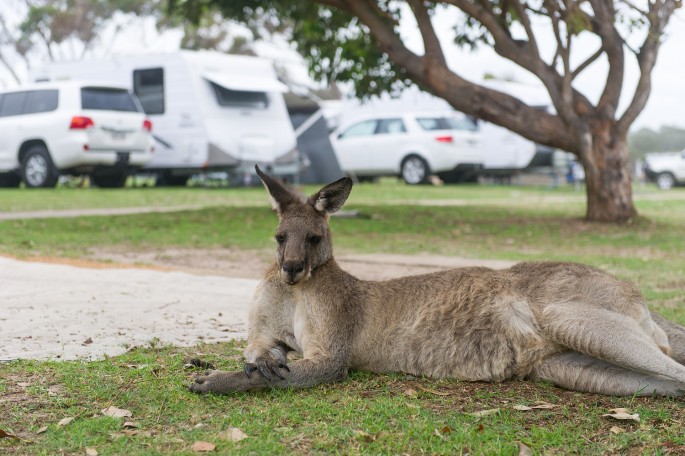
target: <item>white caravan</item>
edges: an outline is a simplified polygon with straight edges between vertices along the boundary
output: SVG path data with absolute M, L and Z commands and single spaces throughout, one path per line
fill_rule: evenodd
M 139 99 L 145 112 L 154 124 L 154 137 L 157 144 L 155 156 L 145 169 L 158 174 L 167 185 L 183 185 L 191 174 L 208 171 L 246 171 L 256 163 L 271 167 L 282 165 L 295 165 L 298 158 L 295 134 L 282 96 L 289 88 L 279 81 L 270 60 L 254 57 L 230 55 L 211 51 L 179 51 L 168 53 L 112 57 L 106 60 L 93 60 L 49 64 L 33 73 L 34 81 L 81 79 L 104 81 L 128 87 Z

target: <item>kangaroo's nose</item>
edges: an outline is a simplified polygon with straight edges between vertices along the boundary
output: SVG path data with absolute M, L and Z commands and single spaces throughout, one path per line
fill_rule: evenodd
M 290 261 L 284 263 L 282 267 L 283 271 L 292 277 L 293 277 L 304 271 L 304 262 L 300 261 Z

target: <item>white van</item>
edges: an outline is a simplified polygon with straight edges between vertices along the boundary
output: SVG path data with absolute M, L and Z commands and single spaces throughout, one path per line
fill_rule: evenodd
M 123 185 L 129 173 L 149 163 L 153 156 L 154 142 L 151 135 L 152 123 L 146 117 L 137 101 L 125 87 L 77 81 L 55 83 L 51 82 L 30 85 L 0 93 L 0 187 L 17 187 L 22 180 L 27 187 L 54 187 L 61 174 L 90 174 L 92 184 L 102 187 L 119 187 Z
M 295 134 L 284 102 L 283 93 L 288 91 L 288 87 L 279 81 L 271 61 L 255 57 L 231 55 L 210 51 L 179 51 L 170 53 L 113 57 L 107 60 L 96 60 L 49 64 L 33 73 L 33 80 L 93 79 L 126 85 L 139 98 L 145 112 L 155 124 L 154 137 L 157 143 L 155 156 L 145 169 L 149 172 L 155 172 L 168 185 L 184 185 L 190 175 L 207 171 L 233 171 L 249 169 L 256 163 L 272 168 L 278 165 L 296 164 L 298 157 Z

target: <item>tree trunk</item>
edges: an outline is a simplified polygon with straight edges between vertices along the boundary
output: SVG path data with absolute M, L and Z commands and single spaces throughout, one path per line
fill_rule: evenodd
M 615 121 L 605 121 L 591 124 L 591 131 L 585 134 L 581 141 L 580 158 L 585 170 L 587 193 L 587 209 L 586 216 L 587 220 L 595 222 L 626 223 L 632 220 L 637 214 L 632 197 L 632 164 L 628 150 L 626 133 L 616 132 Z

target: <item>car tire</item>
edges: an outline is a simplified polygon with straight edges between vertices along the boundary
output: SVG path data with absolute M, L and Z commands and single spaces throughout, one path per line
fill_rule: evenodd
M 418 155 L 409 155 L 402 162 L 400 172 L 401 177 L 407 184 L 412 185 L 424 184 L 428 182 L 430 177 L 430 169 L 426 161 Z
M 27 187 L 34 188 L 54 188 L 59 178 L 59 172 L 53 163 L 48 150 L 44 145 L 33 145 L 24 154 L 21 161 L 21 177 Z
M 676 183 L 675 177 L 670 172 L 665 172 L 657 175 L 656 179 L 656 183 L 659 188 L 663 190 L 667 190 L 672 188 Z
M 91 183 L 100 188 L 119 188 L 123 187 L 128 177 L 128 174 L 124 172 L 119 173 L 105 174 L 94 174 L 90 176 Z
M 22 179 L 20 175 L 12 172 L 10 173 L 0 173 L 0 188 L 15 188 L 19 187 Z

